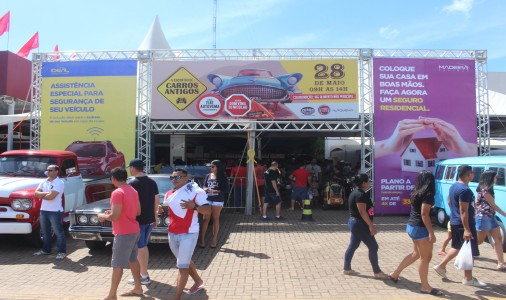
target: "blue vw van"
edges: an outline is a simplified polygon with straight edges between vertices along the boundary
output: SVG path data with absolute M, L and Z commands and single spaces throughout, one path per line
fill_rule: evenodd
M 485 170 L 494 170 L 497 174 L 497 181 L 494 187 L 495 197 L 495 203 L 504 211 L 506 211 L 506 184 L 505 180 L 506 164 L 506 156 L 482 156 L 478 157 L 464 157 L 444 160 L 436 164 L 435 173 L 436 188 L 435 203 L 433 210 L 436 217 L 436 223 L 444 228 L 449 220 L 450 210 L 447 202 L 450 186 L 457 181 L 457 174 L 459 165 L 468 165 L 472 167 L 474 175 L 474 180 L 468 184 L 470 188 L 477 197 L 476 189 L 481 175 Z M 496 212 L 496 217 L 499 222 L 503 239 L 503 249 L 506 249 L 505 230 L 506 218 Z

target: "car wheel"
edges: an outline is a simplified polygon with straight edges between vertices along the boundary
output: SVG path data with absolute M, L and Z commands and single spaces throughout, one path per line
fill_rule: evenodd
M 85 243 L 88 249 L 89 248 L 91 250 L 100 250 L 105 248 L 106 244 L 106 242 L 102 241 L 90 241 L 86 240 Z
M 447 227 L 448 217 L 445 210 L 443 208 L 439 208 L 437 211 L 436 216 L 436 223 L 441 227 L 445 228 Z

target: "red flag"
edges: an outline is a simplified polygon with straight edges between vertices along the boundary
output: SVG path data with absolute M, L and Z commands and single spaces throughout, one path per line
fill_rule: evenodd
M 0 19 L 0 36 L 4 34 L 5 32 L 9 32 L 10 18 L 10 11 L 9 11 L 1 18 Z
M 54 48 L 54 52 L 57 53 L 59 52 L 58 44 L 56 44 Z M 59 60 L 60 59 L 60 55 L 58 54 L 54 56 L 54 58 L 55 60 Z
M 31 50 L 38 48 L 39 46 L 38 32 L 36 33 L 35 33 L 33 37 L 24 45 L 21 48 L 16 54 L 22 57 L 27 58 Z

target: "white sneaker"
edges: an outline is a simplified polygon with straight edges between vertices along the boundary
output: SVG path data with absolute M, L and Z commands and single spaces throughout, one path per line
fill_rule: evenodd
M 151 281 L 149 276 L 145 277 L 145 278 L 141 276 L 141 284 L 144 285 L 148 285 L 152 282 Z M 135 284 L 135 282 L 133 278 L 131 279 L 129 279 L 127 283 L 133 285 Z
M 446 271 L 446 269 L 442 268 L 438 265 L 434 266 L 433 268 L 437 274 L 443 278 L 447 278 Z
M 33 252 L 33 256 L 43 256 L 51 254 L 42 250 L 40 250 L 38 251 L 34 253 Z
M 465 285 L 473 286 L 478 287 L 483 287 L 487 286 L 487 284 L 479 281 L 479 280 L 474 277 L 473 276 L 471 280 L 465 280 L 465 279 L 461 282 Z
M 55 259 L 60 260 L 65 258 L 66 257 L 66 253 L 63 253 L 61 252 L 57 254 Z

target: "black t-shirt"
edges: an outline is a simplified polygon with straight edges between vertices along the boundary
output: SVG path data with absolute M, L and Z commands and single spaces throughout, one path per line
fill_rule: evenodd
M 433 196 L 431 197 L 426 197 L 421 199 L 413 200 L 412 198 L 412 203 L 411 210 L 408 222 L 409 225 L 414 226 L 418 226 L 425 227 L 425 225 L 423 222 L 421 214 L 422 205 L 423 203 L 428 204 L 432 207 L 434 204 L 434 198 Z
M 357 206 L 357 203 L 365 203 L 366 205 L 366 211 L 371 211 L 373 206 L 370 197 L 366 192 L 361 189 L 357 188 L 352 191 L 348 199 L 350 216 L 363 221 L 363 220 L 362 216 L 361 216 Z M 370 216 L 371 218 L 372 220 L 372 216 Z
M 276 170 L 268 168 L 264 173 L 265 187 L 266 193 L 276 193 L 276 191 L 273 186 L 272 183 L 272 181 L 277 182 L 280 176 L 280 173 Z
M 204 182 L 203 186 L 209 188 L 213 190 L 219 190 L 220 192 L 216 194 L 212 194 L 208 193 L 208 197 L 207 199 L 208 201 L 219 202 L 224 202 L 224 194 L 228 193 L 229 189 L 229 184 L 225 177 L 221 181 L 217 179 L 212 179 L 210 175 L 211 174 L 207 174 L 204 180 Z
M 155 218 L 154 214 L 155 204 L 154 202 L 155 196 L 159 194 L 158 187 L 155 181 L 147 176 L 134 177 L 129 183 L 138 193 L 141 207 L 141 215 L 136 217 L 137 221 L 142 225 L 149 224 L 155 222 Z

